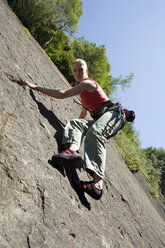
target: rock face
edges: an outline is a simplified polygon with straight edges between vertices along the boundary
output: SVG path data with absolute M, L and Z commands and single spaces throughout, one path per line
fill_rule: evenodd
M 89 177 L 84 170 L 73 164 L 64 170 L 60 170 L 51 164 L 50 160 L 53 154 L 58 151 L 66 118 L 71 119 L 77 117 L 80 112 L 80 106 L 76 97 L 63 100 L 59 100 L 48 97 L 20 86 L 22 80 L 29 80 L 42 86 L 63 89 L 68 87 L 68 83 L 34 39 L 26 33 L 23 27 L 17 18 L 3 1 L 0 1 L 0 86 L 0 99 L 1 103 L 0 114 L 0 141 L 1 145 L 0 156 L 0 248 L 51 248 L 70 247 L 89 248 L 93 247 L 97 248 L 141 248 L 165 248 L 165 223 L 144 193 L 138 182 L 128 169 L 122 160 L 117 150 L 113 138 L 108 142 L 107 151 L 107 161 L 104 188 L 104 195 L 100 201 L 96 201 L 86 195 L 82 197 L 78 195 L 72 186 L 71 176 L 78 177 L 89 181 Z

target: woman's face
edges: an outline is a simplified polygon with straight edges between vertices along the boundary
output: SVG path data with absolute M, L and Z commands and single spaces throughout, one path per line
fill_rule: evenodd
M 85 65 L 78 63 L 74 63 L 72 67 L 74 77 L 77 82 L 81 82 L 82 81 L 86 78 L 88 77 L 88 70 Z

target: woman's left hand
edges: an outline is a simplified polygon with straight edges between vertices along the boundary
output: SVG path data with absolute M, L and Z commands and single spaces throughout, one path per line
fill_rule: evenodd
M 23 86 L 27 86 L 31 89 L 35 90 L 37 87 L 37 86 L 27 81 L 24 81 Z

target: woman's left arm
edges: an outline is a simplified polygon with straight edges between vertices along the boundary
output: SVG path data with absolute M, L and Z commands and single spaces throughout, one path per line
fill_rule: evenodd
M 73 96 L 78 95 L 85 91 L 89 91 L 91 88 L 90 84 L 85 82 L 82 82 L 75 86 L 71 88 L 63 90 L 58 90 L 46 88 L 35 85 L 27 81 L 25 81 L 24 84 L 24 86 L 28 86 L 30 89 L 39 91 L 40 92 L 47 95 L 55 98 L 62 99 Z

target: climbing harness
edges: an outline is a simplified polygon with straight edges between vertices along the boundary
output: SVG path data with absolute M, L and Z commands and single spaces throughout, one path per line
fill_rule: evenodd
M 94 120 L 96 120 L 102 116 L 102 115 L 108 111 L 114 111 L 118 112 L 119 116 L 118 116 L 120 120 L 122 115 L 123 115 L 124 122 L 125 120 L 125 113 L 123 109 L 123 108 L 119 102 L 115 103 L 113 103 L 113 102 L 109 100 L 109 101 L 106 102 L 101 105 L 97 110 L 93 111 L 90 112 L 91 116 Z

